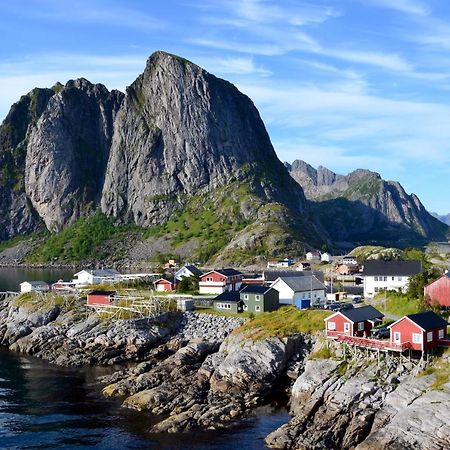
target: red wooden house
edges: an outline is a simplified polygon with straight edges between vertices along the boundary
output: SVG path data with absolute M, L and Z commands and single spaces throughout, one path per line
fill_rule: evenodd
M 116 291 L 110 291 L 94 290 L 96 291 L 92 291 L 87 294 L 87 306 L 106 305 L 111 304 L 116 294 Z
M 450 307 L 450 273 L 447 272 L 439 278 L 426 286 L 424 289 L 424 295 L 430 298 L 431 302 L 435 302 L 444 307 Z
M 393 344 L 401 344 L 409 342 L 411 349 L 420 351 L 431 350 L 435 348 L 439 345 L 439 341 L 447 338 L 447 321 L 430 310 L 425 312 L 408 315 L 403 317 L 389 326 L 391 335 L 390 339 Z
M 324 319 L 325 323 L 327 337 L 334 337 L 338 335 L 343 335 L 365 337 L 369 337 L 373 327 L 381 322 L 384 316 L 382 313 L 371 306 L 365 306 L 363 307 L 339 311 Z
M 156 291 L 161 292 L 170 292 L 174 291 L 174 283 L 166 279 L 162 278 L 160 278 L 154 282 L 154 286 Z
M 214 270 L 207 272 L 200 276 L 199 287 L 199 294 L 219 294 L 228 291 L 238 291 L 241 286 L 243 278 L 243 274 L 235 269 L 227 268 L 226 269 Z

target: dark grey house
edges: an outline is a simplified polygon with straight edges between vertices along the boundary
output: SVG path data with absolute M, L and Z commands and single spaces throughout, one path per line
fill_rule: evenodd
M 244 311 L 256 313 L 261 312 L 273 311 L 279 308 L 279 292 L 269 286 L 249 285 L 240 291 L 240 298 L 243 302 L 243 309 Z
M 244 302 L 241 300 L 239 291 L 225 291 L 217 296 L 213 301 L 213 306 L 215 310 L 222 312 L 239 313 L 243 312 L 244 308 Z

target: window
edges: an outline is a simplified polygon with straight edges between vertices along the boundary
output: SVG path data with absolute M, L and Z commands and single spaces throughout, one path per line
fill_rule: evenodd
M 384 276 L 383 279 L 385 281 L 387 281 L 387 276 Z
M 255 311 L 259 312 L 261 309 L 259 305 L 255 306 Z
M 420 344 L 422 343 L 422 334 L 420 333 L 413 333 L 412 336 L 413 343 Z
M 336 323 L 334 322 L 328 322 L 328 327 L 327 325 L 328 330 L 335 330 L 336 328 Z
M 399 332 L 394 332 L 394 342 L 396 343 L 400 343 L 401 339 L 401 333 Z
M 374 278 L 374 282 L 375 280 L 377 283 L 378 279 L 378 276 L 375 276 Z
M 245 294 L 244 297 L 245 300 L 248 300 L 249 296 L 248 298 L 248 294 Z
M 392 281 L 394 281 L 395 277 L 392 277 Z
M 439 339 L 444 339 L 444 329 L 440 329 L 439 332 Z
M 358 325 L 358 331 L 364 331 L 364 322 L 359 322 Z
M 428 332 L 427 335 L 427 342 L 432 342 L 433 340 L 433 332 L 431 331 L 432 332 Z
M 256 301 L 260 301 L 260 295 L 256 295 L 255 298 Z
M 344 324 L 344 332 L 347 333 L 350 331 L 350 323 L 346 322 Z
M 207 276 L 206 281 L 209 282 L 213 281 L 213 278 L 212 277 L 208 277 Z
M 244 305 L 243 308 L 244 311 L 247 311 L 248 310 L 248 306 L 246 305 Z
M 379 289 L 380 288 L 376 287 L 374 289 L 376 294 L 379 290 Z

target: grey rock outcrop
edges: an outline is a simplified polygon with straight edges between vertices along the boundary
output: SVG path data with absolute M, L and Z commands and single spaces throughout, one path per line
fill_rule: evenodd
M 345 176 L 337 174 L 322 166 L 316 169 L 303 161 L 297 160 L 290 164 L 285 163 L 291 175 L 302 188 L 323 227 L 327 229 L 334 241 L 342 242 L 363 243 L 377 241 L 382 244 L 389 244 L 397 241 L 410 244 L 424 242 L 428 240 L 445 240 L 450 229 L 428 213 L 416 195 L 408 195 L 398 182 L 383 180 L 379 174 L 368 170 L 358 169 Z

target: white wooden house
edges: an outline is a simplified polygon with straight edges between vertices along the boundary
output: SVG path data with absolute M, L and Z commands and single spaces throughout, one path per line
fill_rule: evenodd
M 86 285 L 105 284 L 113 283 L 121 281 L 121 274 L 117 271 L 113 269 L 101 269 L 97 270 L 83 270 L 75 274 L 72 281 L 77 287 Z

